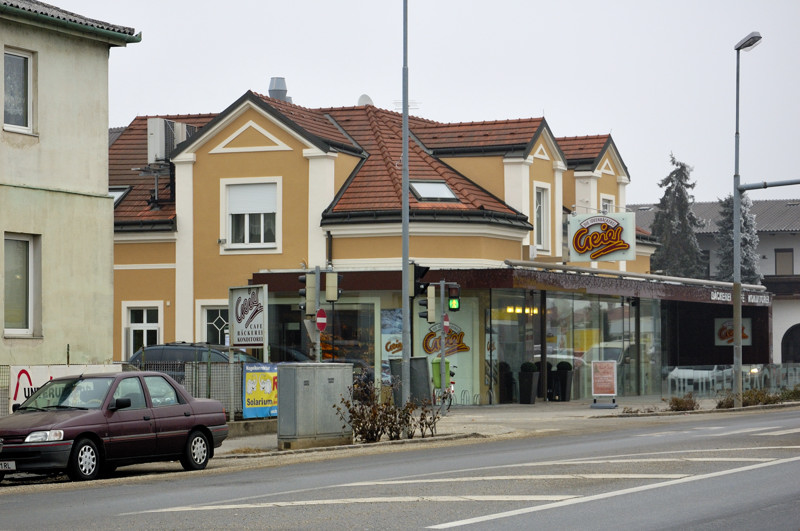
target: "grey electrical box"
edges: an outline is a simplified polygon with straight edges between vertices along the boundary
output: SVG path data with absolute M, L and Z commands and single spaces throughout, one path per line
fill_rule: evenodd
M 350 426 L 343 427 L 344 422 L 336 411 L 335 405 L 341 406 L 341 399 L 350 395 L 349 389 L 353 384 L 353 365 L 349 363 L 280 363 L 278 367 L 278 448 L 282 450 L 346 444 L 352 443 L 353 434 Z

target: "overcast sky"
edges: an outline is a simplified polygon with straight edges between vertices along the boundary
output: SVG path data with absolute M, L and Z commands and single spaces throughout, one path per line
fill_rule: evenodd
M 443 122 L 545 117 L 556 137 L 611 133 L 631 176 L 627 203 L 656 202 L 663 193 L 657 182 L 671 171 L 670 153 L 692 166 L 696 201 L 712 201 L 731 193 L 734 162 L 736 43 L 753 30 L 763 35 L 761 45 L 741 55 L 740 173 L 743 183 L 797 179 L 800 144 L 800 0 L 562 0 L 545 2 L 534 0 L 409 0 L 409 97 L 414 115 Z M 142 32 L 143 42 L 112 50 L 110 66 L 110 126 L 127 125 L 136 115 L 220 112 L 249 89 L 266 95 L 271 76 L 284 77 L 294 103 L 311 108 L 356 105 L 360 94 L 368 94 L 378 107 L 400 111 L 402 92 L 402 0 L 288 0 L 284 1 L 122 0 L 48 0 L 62 8 Z M 800 185 L 752 192 L 752 199 L 800 197 Z

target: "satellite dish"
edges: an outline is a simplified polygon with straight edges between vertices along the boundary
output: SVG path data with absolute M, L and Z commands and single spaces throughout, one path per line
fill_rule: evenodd
M 358 102 L 358 106 L 362 106 L 369 105 L 375 106 L 372 100 L 368 95 L 364 94 L 363 94 L 359 97 Z

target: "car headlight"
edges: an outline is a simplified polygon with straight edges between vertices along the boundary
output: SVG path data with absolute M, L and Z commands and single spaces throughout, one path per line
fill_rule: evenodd
M 48 431 L 41 431 L 33 432 L 26 437 L 25 442 L 28 443 L 40 442 L 57 441 L 63 440 L 64 434 L 63 430 L 50 430 Z

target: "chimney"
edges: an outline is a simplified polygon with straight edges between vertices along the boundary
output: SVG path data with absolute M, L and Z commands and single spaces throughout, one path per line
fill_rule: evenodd
M 273 98 L 291 103 L 292 102 L 291 97 L 287 97 L 287 89 L 286 85 L 285 78 L 281 77 L 273 77 L 270 79 L 269 90 L 269 96 Z

